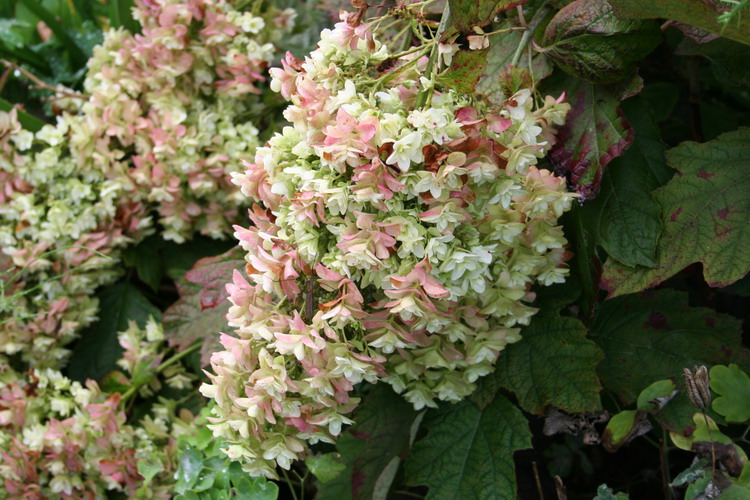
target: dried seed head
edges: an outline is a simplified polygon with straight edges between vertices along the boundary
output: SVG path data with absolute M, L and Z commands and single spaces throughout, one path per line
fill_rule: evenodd
M 706 409 L 710 407 L 712 398 L 709 386 L 709 379 L 707 367 L 703 365 L 699 367 L 694 367 L 692 372 L 687 368 L 683 368 L 683 374 L 689 399 L 694 406 L 700 409 Z

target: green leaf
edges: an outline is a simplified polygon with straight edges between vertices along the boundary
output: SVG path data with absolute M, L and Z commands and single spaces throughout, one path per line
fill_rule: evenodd
M 750 377 L 735 364 L 727 366 L 720 365 L 710 368 L 710 383 L 712 390 L 720 395 L 713 400 L 712 409 L 726 418 L 728 422 L 744 422 L 750 419 Z
M 664 82 L 655 82 L 646 84 L 639 95 L 648 105 L 651 109 L 654 120 L 658 123 L 665 121 L 670 117 L 676 106 L 679 100 L 681 87 L 675 83 L 662 81 Z M 637 117 L 631 116 L 626 112 L 628 119 L 634 121 Z M 636 136 L 640 133 L 637 124 L 633 124 L 636 130 Z M 626 105 L 629 101 L 622 103 Z
M 657 381 L 650 385 L 639 394 L 636 406 L 638 410 L 645 411 L 657 411 L 664 405 L 661 403 L 671 397 L 676 389 L 676 386 L 673 381 L 669 379 Z
M 625 410 L 614 415 L 607 424 L 602 436 L 602 440 L 605 450 L 612 452 L 617 451 L 622 445 L 627 443 L 632 439 L 632 435 L 637 425 L 641 412 L 634 410 Z
M 81 338 L 75 345 L 68 370 L 69 377 L 81 381 L 89 378 L 98 380 L 117 367 L 116 362 L 122 355 L 122 347 L 118 344 L 117 333 L 128 329 L 128 320 L 134 320 L 140 327 L 144 327 L 150 315 L 159 320 L 162 313 L 154 307 L 138 288 L 127 282 L 121 282 L 104 289 L 98 293 L 100 308 L 97 321 L 82 332 Z
M 592 500 L 629 500 L 629 496 L 624 493 L 614 493 L 612 489 L 605 484 L 601 484 L 597 489 L 597 496 Z
M 583 80 L 568 77 L 564 79 L 558 79 L 547 92 L 555 95 L 564 91 L 568 93 L 571 106 L 565 125 L 559 129 L 557 142 L 550 152 L 550 159 L 558 174 L 567 174 L 576 191 L 582 196 L 581 201 L 593 199 L 598 193 L 604 169 L 611 160 L 623 154 L 628 146 L 633 142 L 634 132 L 619 109 L 620 101 L 639 92 L 642 84 L 640 78 L 636 77 L 612 85 L 594 85 Z
M 202 258 L 218 256 L 236 247 L 236 241 L 215 240 L 204 236 L 197 236 L 187 243 L 181 244 L 177 244 L 173 242 L 166 242 L 165 246 L 162 253 L 163 266 L 167 275 L 174 280 L 179 280 Z
M 279 489 L 277 484 L 262 477 L 251 477 L 247 475 L 236 482 L 233 480 L 235 494 L 234 498 L 238 500 L 276 500 L 278 497 Z
M 492 104 L 501 105 L 508 96 L 503 84 L 503 77 L 511 68 L 511 63 L 516 49 L 520 43 L 524 32 L 517 30 L 508 30 L 510 23 L 504 21 L 499 28 L 507 30 L 489 36 L 489 50 L 487 54 L 487 64 L 483 74 L 476 86 L 476 92 L 486 97 Z M 523 54 L 517 65 L 517 69 L 528 69 L 529 79 L 533 82 L 538 82 L 547 77 L 552 72 L 552 65 L 544 54 L 533 51 L 530 65 L 527 53 Z
M 699 44 L 687 39 L 680 43 L 675 52 L 677 55 L 690 56 L 702 56 L 711 62 L 711 69 L 718 80 L 731 86 L 750 86 L 750 66 L 746 63 L 750 58 L 750 46 L 746 45 L 723 38 L 719 38 L 708 43 Z
M 716 21 L 720 12 L 715 8 L 713 3 L 702 0 L 608 0 L 614 9 L 617 16 L 622 19 L 667 19 L 698 27 L 708 31 L 750 45 L 750 16 L 743 16 L 740 23 L 732 22 L 725 26 Z
M 514 451 L 531 447 L 531 435 L 525 418 L 515 406 L 499 394 L 483 411 L 468 401 L 443 405 L 437 410 L 429 410 L 422 424 L 428 431 L 427 436 L 416 442 L 404 467 L 408 484 L 429 486 L 427 500 L 495 500 L 516 498 L 516 482 L 513 455 Z
M 211 352 L 216 350 L 219 339 L 219 333 L 228 329 L 226 317 L 230 304 L 226 290 L 226 284 L 231 283 L 233 272 L 245 268 L 244 253 L 241 248 L 236 247 L 222 255 L 202 259 L 176 283 L 180 299 L 164 312 L 164 327 L 165 335 L 170 345 L 182 350 L 188 347 L 201 337 L 205 340 L 201 352 L 202 363 L 207 365 Z
M 126 265 L 136 269 L 139 279 L 149 286 L 152 290 L 156 291 L 161 281 L 164 274 L 161 259 L 159 253 L 166 243 L 159 235 L 154 235 L 147 238 L 137 245 L 129 247 L 123 252 L 123 260 Z
M 388 476 L 382 477 L 383 473 L 394 458 L 408 451 L 411 425 L 416 417 L 416 413 L 411 405 L 393 391 L 391 387 L 385 384 L 377 384 L 365 398 L 353 417 L 356 423 L 347 433 L 356 438 L 357 442 L 345 441 L 341 447 L 341 438 L 337 443 L 337 448 L 344 463 L 350 465 L 338 478 L 321 486 L 318 499 L 372 499 L 375 489 L 389 488 Z
M 470 94 L 474 93 L 476 85 L 482 75 L 487 64 L 487 57 L 488 49 L 483 49 L 479 50 L 460 50 L 454 55 L 449 69 L 437 76 L 438 82 L 461 93 Z
M 132 14 L 133 4 L 133 0 L 109 0 L 109 11 L 110 25 L 114 28 L 123 27 L 131 33 L 135 34 L 140 32 L 140 27 L 138 22 L 134 19 Z
M 507 10 L 515 6 L 525 3 L 528 0 L 449 0 L 452 27 L 462 32 L 471 32 L 474 26 L 484 26 L 490 23 L 498 12 L 502 10 Z
M 657 46 L 661 39 L 661 34 L 656 23 L 650 22 L 621 20 L 614 16 L 612 8 L 606 1 L 596 0 L 576 0 L 562 8 L 552 19 L 547 26 L 544 34 L 542 51 L 568 73 L 594 83 L 611 83 L 633 74 L 636 64 Z
M 311 455 L 304 461 L 310 471 L 321 483 L 325 483 L 334 479 L 339 476 L 346 467 L 346 465 L 340 461 L 341 456 L 337 453 L 328 453 L 319 455 Z
M 607 261 L 602 278 L 602 285 L 612 297 L 642 290 L 655 286 L 695 262 L 702 262 L 705 279 L 711 287 L 726 286 L 746 275 L 750 269 L 750 226 L 746 223 L 750 209 L 750 197 L 746 196 L 750 188 L 750 175 L 746 166 L 750 163 L 750 128 L 742 128 L 704 144 L 686 142 L 668 151 L 666 161 L 680 173 L 665 186 L 655 191 L 654 196 L 661 206 L 664 231 L 657 248 L 657 267 L 653 269 L 638 267 L 631 269 L 613 261 Z
M 175 491 L 178 493 L 185 493 L 192 489 L 198 479 L 203 468 L 203 456 L 199 451 L 188 444 L 181 444 L 178 462 L 178 468 L 175 476 L 177 480 L 175 484 Z
M 138 472 L 144 479 L 144 484 L 149 484 L 154 477 L 160 472 L 164 469 L 163 464 L 159 461 L 153 458 L 146 458 L 142 459 L 139 459 L 137 463 L 137 468 Z
M 353 469 L 356 458 L 365 448 L 365 441 L 357 438 L 348 431 L 337 438 L 336 447 L 345 466 L 343 470 L 338 476 L 327 482 L 318 484 L 318 491 L 316 496 L 316 500 L 352 500 L 352 495 Z
M 585 326 L 575 318 L 559 317 L 556 313 L 541 313 L 533 318 L 530 325 L 522 330 L 522 341 L 510 345 L 500 354 L 494 374 L 489 375 L 485 378 L 515 393 L 522 408 L 530 413 L 543 414 L 546 406 L 551 405 L 571 413 L 601 409 L 599 394 L 601 387 L 595 368 L 604 356 L 593 341 L 587 340 Z
M 19 0 L 21 3 L 43 21 L 53 32 L 58 39 L 65 47 L 76 65 L 80 67 L 85 66 L 88 58 L 82 49 L 68 33 L 65 28 L 56 18 L 53 14 L 43 7 L 41 3 L 36 0 Z
M 634 403 L 642 389 L 657 380 L 671 378 L 683 390 L 682 372 L 683 368 L 706 364 L 725 364 L 741 351 L 741 321 L 706 308 L 689 308 L 687 293 L 667 289 L 649 293 L 622 297 L 604 302 L 593 322 L 588 336 L 602 348 L 605 358 L 599 366 L 599 373 L 604 387 L 614 392 L 625 405 Z M 656 417 L 669 429 L 681 430 L 691 425 L 692 410 L 682 390 Z
M 659 205 L 651 196 L 650 192 L 668 181 L 673 171 L 666 166 L 664 155 L 665 146 L 660 141 L 659 132 L 649 114 L 643 101 L 636 97 L 624 102 L 622 108 L 635 131 L 635 139 L 623 156 L 613 160 L 604 175 L 599 196 L 593 201 L 584 206 L 583 211 L 596 227 L 597 241 L 605 250 L 610 257 L 627 266 L 641 265 L 651 267 L 656 267 L 656 249 L 662 230 Z
M 4 43 L 16 48 L 20 48 L 33 42 L 35 37 L 35 32 L 34 27 L 30 23 L 14 19 L 0 19 L 0 40 Z

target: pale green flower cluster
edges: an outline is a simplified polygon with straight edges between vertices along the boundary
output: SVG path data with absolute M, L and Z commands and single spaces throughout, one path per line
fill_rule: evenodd
M 149 380 L 137 391 L 141 397 L 149 397 L 160 391 L 164 385 L 179 390 L 190 388 L 195 378 L 189 374 L 181 363 L 173 363 L 159 370 L 159 377 L 152 376 L 157 370 L 164 359 L 164 355 L 168 350 L 165 339 L 163 325 L 150 316 L 146 324 L 142 329 L 135 321 L 129 321 L 129 327 L 125 330 L 118 333 L 118 340 L 123 350 L 123 356 L 116 364 L 129 373 L 131 380 Z

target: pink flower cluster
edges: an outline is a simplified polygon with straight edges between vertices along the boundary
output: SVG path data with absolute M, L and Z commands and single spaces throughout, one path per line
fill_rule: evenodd
M 143 480 L 137 469 L 138 458 L 155 446 L 144 435 L 125 423 L 125 413 L 118 408 L 119 394 L 108 396 L 102 393 L 92 380 L 84 388 L 78 382 L 72 382 L 53 370 L 35 370 L 22 377 L 3 363 L 0 373 L 0 454 L 2 461 L 0 468 L 0 494 L 6 499 L 104 499 L 106 491 L 120 491 L 133 499 Z M 155 483 L 152 492 L 158 497 L 166 498 Z M 169 472 L 163 478 L 169 483 Z
M 294 11 L 269 8 L 258 14 L 236 10 L 233 2 L 225 0 L 154 0 L 136 2 L 135 14 L 142 26 L 142 34 L 134 35 L 121 30 L 107 32 L 103 45 L 95 49 L 85 85 L 90 96 L 82 109 L 88 120 L 97 124 L 97 134 L 112 149 L 131 156 L 128 175 L 142 195 L 157 209 L 165 238 L 180 242 L 197 232 L 219 238 L 228 234 L 242 200 L 230 180 L 230 173 L 241 170 L 240 158 L 252 153 L 258 144 L 258 130 L 246 119 L 240 119 L 256 101 L 251 96 L 262 93 L 256 85 L 264 80 L 265 69 L 275 54 L 274 44 L 293 26 Z
M 518 326 L 527 324 L 533 314 L 531 285 L 564 281 L 565 240 L 556 222 L 575 197 L 566 191 L 564 180 L 534 166 L 551 145 L 549 140 L 570 106 L 552 98 L 535 111 L 529 88 L 517 92 L 499 109 L 440 85 L 434 74 L 426 74 L 428 46 L 393 59 L 367 26 L 345 12 L 335 29 L 323 31 L 318 48 L 302 62 L 288 55 L 281 68 L 271 69 L 272 86 L 291 102 L 284 115 L 293 124 L 272 138 L 235 181 L 255 204 L 251 212 L 252 228 L 236 227 L 236 235 L 246 253 L 245 277 L 238 271 L 228 289 L 232 305 L 227 317 L 236 334 L 220 337 L 225 350 L 213 354 L 211 382 L 201 387 L 203 394 L 215 400 L 209 427 L 228 443 L 227 455 L 243 461 L 249 474 L 275 477 L 275 467 L 289 468 L 291 461 L 304 455 L 307 443 L 333 440 L 357 403 L 352 388 L 361 381 L 389 383 L 417 408 L 436 405 L 436 400 L 457 401 L 474 391 L 476 379 L 490 372 L 503 347 L 520 339 Z M 378 90 L 382 81 L 390 82 L 390 90 Z
M 81 106 L 34 134 L 21 128 L 15 112 L 0 112 L 0 253 L 11 258 L 13 282 L 0 292 L 0 353 L 19 354 L 33 366 L 62 366 L 68 353 L 65 348 L 81 329 L 95 320 L 97 305 L 93 290 L 121 275 L 117 264 L 121 250 L 154 231 L 151 212 L 157 213 L 163 237 L 181 242 L 199 232 L 220 239 L 231 233 L 231 224 L 241 217 L 240 207 L 248 204 L 231 180 L 231 173 L 243 170 L 239 159 L 253 154 L 258 143 L 258 130 L 244 116 L 256 101 L 266 66 L 275 53 L 274 42 L 291 29 L 295 12 L 269 7 L 251 12 L 235 9 L 235 3 L 224 0 L 138 0 L 134 11 L 142 26 L 142 34 L 133 35 L 123 30 L 110 30 L 91 58 Z

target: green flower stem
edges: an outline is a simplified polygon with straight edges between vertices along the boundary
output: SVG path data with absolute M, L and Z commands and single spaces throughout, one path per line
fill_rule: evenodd
M 289 477 L 288 473 L 285 469 L 281 468 L 281 471 L 286 483 L 289 487 L 293 500 L 299 500 L 293 483 Z
M 525 32 L 524 32 L 511 62 L 511 66 L 516 67 L 522 55 L 525 48 L 528 44 L 534 32 L 550 10 L 546 5 L 543 5 L 534 15 Z
M 154 377 L 163 371 L 163 370 L 199 349 L 203 343 L 203 339 L 199 339 L 186 349 L 176 354 L 156 367 L 151 377 L 148 379 L 136 385 L 131 386 L 122 396 L 121 403 L 123 406 L 127 406 L 127 402 L 136 394 L 139 389 L 154 379 Z
M 445 6 L 438 29 L 435 35 L 434 42 L 428 62 L 426 67 L 425 74 L 428 78 L 431 77 L 438 58 L 439 48 L 439 42 L 443 34 L 446 30 L 449 24 L 450 16 L 450 3 L 446 2 Z M 415 103 L 415 109 L 419 109 L 425 106 L 434 91 L 434 86 L 429 88 L 420 90 Z

